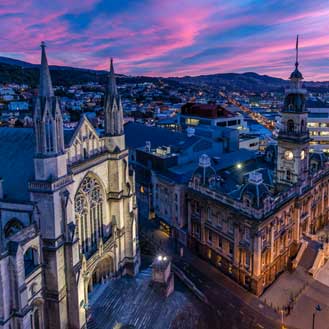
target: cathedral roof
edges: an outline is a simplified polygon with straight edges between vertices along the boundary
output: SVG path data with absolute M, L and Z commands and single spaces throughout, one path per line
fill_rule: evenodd
M 33 157 L 35 153 L 35 142 L 34 133 L 32 128 L 0 128 L 0 154 L 3 154 L 0 158 L 0 176 L 3 180 L 3 188 L 5 196 L 5 199 L 16 201 L 29 201 L 28 185 L 28 181 L 33 178 L 34 172 Z
M 34 177 L 34 165 L 33 158 L 35 154 L 35 139 L 34 130 L 31 128 L 10 128 L 4 127 L 0 129 L 0 152 L 3 156 L 0 157 L 0 176 L 3 180 L 3 190 L 6 198 L 10 201 L 30 201 L 28 189 L 28 182 Z M 66 147 L 69 144 L 76 129 L 74 130 L 64 130 L 64 138 Z

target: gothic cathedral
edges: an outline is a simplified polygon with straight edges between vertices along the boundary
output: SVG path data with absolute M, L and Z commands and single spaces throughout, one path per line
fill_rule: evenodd
M 112 277 L 126 274 L 135 275 L 138 271 L 140 262 L 138 245 L 136 200 L 133 169 L 129 166 L 123 126 L 123 111 L 120 97 L 118 93 L 112 59 L 109 74 L 104 107 L 105 123 L 104 133 L 97 132 L 85 116 L 74 130 L 64 130 L 60 103 L 53 90 L 44 43 L 41 43 L 40 84 L 38 94 L 34 101 L 33 110 L 34 129 L 24 128 L 0 128 L 0 149 L 3 158 L 0 163 L 0 329 L 32 328 L 37 329 L 86 328 L 86 311 L 88 307 L 88 295 L 94 285 Z

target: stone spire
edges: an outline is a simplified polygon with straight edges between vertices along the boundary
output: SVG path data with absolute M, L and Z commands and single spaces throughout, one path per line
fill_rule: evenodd
M 108 77 L 108 81 L 106 91 L 105 102 L 104 106 L 105 118 L 105 136 L 119 136 L 123 135 L 123 110 L 120 96 L 117 89 L 116 81 L 113 63 L 113 59 L 111 57 L 110 67 L 110 71 Z
M 61 111 L 58 99 L 54 94 L 45 49 L 45 43 L 41 42 L 41 56 L 40 75 L 39 94 L 35 99 L 33 111 L 33 116 L 36 141 L 36 155 L 44 157 L 52 157 L 63 153 L 64 151 L 63 123 Z
M 39 96 L 54 96 L 51 79 L 48 64 L 45 48 L 46 48 L 45 42 L 41 42 L 40 48 L 42 49 L 41 54 L 41 58 L 40 75 Z

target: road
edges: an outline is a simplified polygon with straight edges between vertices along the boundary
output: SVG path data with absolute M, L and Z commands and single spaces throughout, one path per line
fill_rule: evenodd
M 254 328 L 263 329 L 261 328 L 271 329 L 280 328 L 278 316 L 273 312 L 268 310 L 266 305 L 263 305 L 259 300 L 257 301 L 256 310 L 247 302 L 251 302 L 252 297 L 244 300 L 246 294 L 241 294 L 239 287 L 235 287 L 234 291 L 232 291 L 232 287 L 228 287 L 227 282 L 227 278 L 223 278 L 221 273 L 214 273 L 209 264 L 201 260 L 192 262 L 195 264 L 182 260 L 175 260 L 174 262 L 196 285 L 206 296 L 210 305 L 219 319 L 219 328 L 226 328 L 249 329 Z M 272 317 L 276 317 L 276 321 L 263 315 L 268 312 L 270 312 Z M 253 306 L 255 303 L 253 300 Z

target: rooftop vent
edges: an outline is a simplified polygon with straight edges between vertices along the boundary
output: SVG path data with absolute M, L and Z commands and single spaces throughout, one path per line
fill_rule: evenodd
M 187 136 L 189 137 L 193 137 L 195 134 L 195 128 L 191 127 L 188 127 L 186 131 L 187 132 Z
M 145 147 L 145 151 L 148 152 L 152 151 L 151 150 L 151 142 L 150 141 L 146 141 Z
M 200 156 L 199 161 L 199 166 L 203 168 L 206 168 L 211 166 L 211 160 L 209 156 L 205 154 L 204 154 Z
M 259 185 L 263 183 L 263 178 L 262 173 L 254 171 L 255 172 L 251 172 L 249 173 L 249 177 L 248 179 L 249 183 L 256 184 L 254 185 Z

